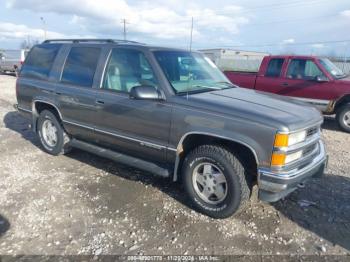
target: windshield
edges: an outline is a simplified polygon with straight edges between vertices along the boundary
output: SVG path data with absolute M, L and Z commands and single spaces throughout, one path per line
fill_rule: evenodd
M 342 78 L 346 76 L 342 71 L 341 69 L 340 69 L 333 63 L 328 59 L 326 58 L 322 58 L 324 59 L 319 59 L 320 62 L 329 73 L 334 77 L 340 79 L 338 78 Z
M 225 89 L 235 87 L 216 66 L 210 59 L 198 53 L 183 51 L 156 51 L 154 54 L 161 68 L 177 94 L 194 93 Z

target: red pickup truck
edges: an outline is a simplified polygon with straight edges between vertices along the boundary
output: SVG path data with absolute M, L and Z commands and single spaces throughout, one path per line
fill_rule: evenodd
M 286 96 L 307 102 L 317 107 L 325 114 L 336 114 L 336 118 L 339 125 L 345 132 L 350 132 L 350 78 L 346 75 L 327 58 L 321 58 L 313 56 L 265 56 L 261 64 L 258 73 L 254 73 L 227 71 L 224 72 L 231 82 L 242 87 Z

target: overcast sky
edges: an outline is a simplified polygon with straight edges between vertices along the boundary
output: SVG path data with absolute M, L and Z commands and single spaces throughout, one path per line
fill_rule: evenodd
M 350 24 L 350 0 L 268 0 L 264 1 L 254 0 L 239 0 L 235 1 L 219 0 L 151 0 L 138 1 L 108 0 L 61 0 L 57 1 L 39 0 L 0 0 L 0 48 L 19 48 L 21 42 L 28 37 L 42 41 L 44 37 L 42 16 L 46 24 L 48 38 L 84 37 L 111 38 L 123 38 L 123 29 L 122 18 L 127 20 L 127 39 L 154 44 L 188 48 L 190 40 L 191 16 L 194 20 L 193 39 L 193 47 L 197 49 L 220 47 L 248 50 L 265 51 L 276 53 L 294 52 L 303 53 L 350 55 L 350 41 L 346 42 L 344 40 L 350 40 L 349 32 Z M 332 41 L 344 41 L 335 43 Z

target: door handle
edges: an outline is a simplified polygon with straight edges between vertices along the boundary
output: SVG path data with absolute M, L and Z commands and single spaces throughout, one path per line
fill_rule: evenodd
M 96 103 L 99 104 L 104 104 L 104 101 L 100 100 L 96 100 Z
M 283 82 L 282 85 L 283 86 L 287 86 L 290 85 L 286 82 Z

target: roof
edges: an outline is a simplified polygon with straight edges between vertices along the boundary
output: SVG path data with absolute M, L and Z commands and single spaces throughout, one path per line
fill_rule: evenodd
M 135 41 L 126 40 L 112 39 L 50 39 L 42 42 L 42 44 L 52 44 L 56 43 L 63 44 L 69 43 L 96 44 L 111 44 L 132 46 L 143 47 L 154 50 L 171 51 L 187 51 L 189 50 L 178 48 L 166 47 L 154 46 L 139 42 Z

